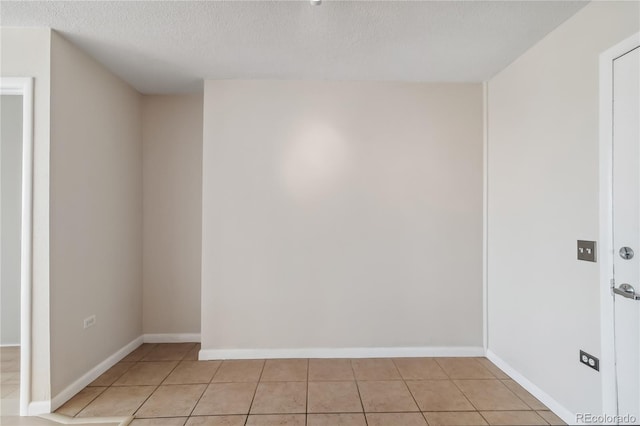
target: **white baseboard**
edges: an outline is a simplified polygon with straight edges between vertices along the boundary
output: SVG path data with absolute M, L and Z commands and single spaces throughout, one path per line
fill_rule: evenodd
M 145 334 L 142 336 L 144 343 L 184 343 L 201 342 L 201 335 L 198 333 L 164 333 L 162 334 Z
M 46 400 L 44 401 L 33 401 L 28 404 L 28 416 L 37 416 L 51 412 L 51 400 Z
M 576 424 L 576 415 L 559 403 L 552 397 L 537 386 L 512 367 L 490 350 L 487 350 L 486 357 L 535 397 L 557 415 L 566 423 L 570 425 Z
M 38 415 L 50 413 L 58 408 L 114 365 L 143 343 L 162 343 L 185 342 L 200 342 L 200 334 L 145 334 L 130 342 L 86 373 L 59 393 L 49 401 L 40 401 L 29 403 L 29 415 Z
M 56 410 L 72 397 L 101 375 L 135 349 L 144 342 L 141 335 L 123 347 L 86 373 L 55 396 L 50 402 L 50 409 L 46 411 L 41 411 L 37 414 L 49 413 Z
M 8 344 L 0 344 L 0 347 L 19 347 L 20 345 L 20 343 L 14 343 L 16 344 L 10 343 Z
M 99 424 L 118 424 L 118 426 L 127 426 L 132 422 L 133 418 L 132 416 L 120 417 L 95 417 L 75 418 L 61 415 L 53 413 L 55 414 L 44 414 L 38 417 L 60 424 Z
M 484 356 L 484 349 L 480 347 L 376 347 L 372 348 L 308 348 L 286 349 L 204 349 L 199 351 L 199 360 L 240 359 L 264 359 L 287 358 L 378 358 L 401 357 L 479 357 Z

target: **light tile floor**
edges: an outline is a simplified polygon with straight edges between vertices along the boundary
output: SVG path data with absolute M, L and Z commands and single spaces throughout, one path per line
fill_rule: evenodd
M 15 415 L 19 414 L 20 361 L 20 346 L 13 347 L 0 347 L 0 414 L 3 416 Z
M 485 358 L 323 359 L 197 361 L 199 345 L 194 343 L 175 344 L 143 344 L 56 411 L 62 414 L 79 417 L 135 415 L 132 426 L 241 426 L 291 425 L 296 426 L 405 426 L 448 425 L 555 425 L 564 423 L 536 399 Z

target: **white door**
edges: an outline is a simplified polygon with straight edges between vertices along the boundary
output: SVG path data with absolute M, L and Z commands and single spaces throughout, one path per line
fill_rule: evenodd
M 640 299 L 640 281 L 640 46 L 613 60 L 613 213 L 614 283 L 616 291 L 614 297 L 614 318 L 616 365 L 618 404 L 618 416 L 635 416 L 635 422 L 628 417 L 620 420 L 621 424 L 627 423 L 634 424 L 640 420 Z

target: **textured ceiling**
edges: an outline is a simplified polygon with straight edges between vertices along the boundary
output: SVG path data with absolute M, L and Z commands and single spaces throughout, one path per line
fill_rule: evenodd
M 146 1 L 124 2 L 90 1 L 0 2 L 0 24 L 4 26 L 51 26 L 144 93 L 170 93 L 202 90 L 202 79 L 299 79 L 474 82 L 486 80 L 505 67 L 527 49 L 585 5 L 585 1 L 411 1 L 324 1 L 321 6 L 313 6 L 306 0 L 289 1 Z

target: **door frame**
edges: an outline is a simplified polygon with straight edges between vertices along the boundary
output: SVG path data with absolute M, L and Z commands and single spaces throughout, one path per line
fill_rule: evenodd
M 615 370 L 613 298 L 610 287 L 610 280 L 613 276 L 613 261 L 614 257 L 613 236 L 611 231 L 613 223 L 612 197 L 613 129 L 613 60 L 632 50 L 640 45 L 640 33 L 637 33 L 601 53 L 599 63 L 599 90 L 600 96 L 599 125 L 599 155 L 600 213 L 599 217 L 600 273 L 601 354 L 602 400 L 603 413 L 610 415 L 617 415 L 616 379 Z
M 32 184 L 33 168 L 33 78 L 4 77 L 0 79 L 0 95 L 22 95 L 22 165 L 21 200 L 21 247 L 20 322 L 20 416 L 28 416 L 28 407 L 31 400 L 31 329 L 32 257 L 32 210 L 33 188 Z

